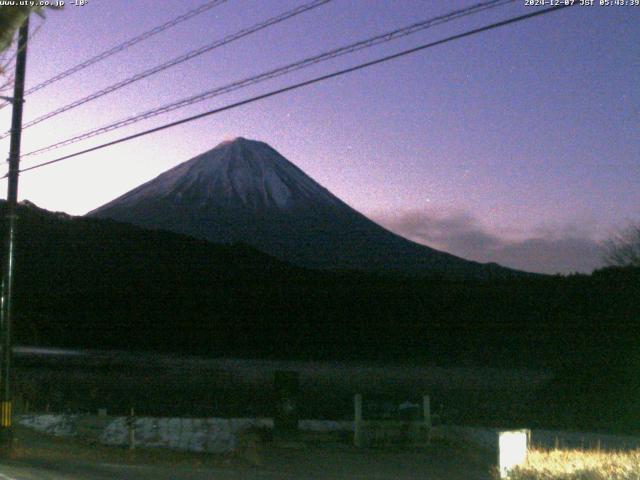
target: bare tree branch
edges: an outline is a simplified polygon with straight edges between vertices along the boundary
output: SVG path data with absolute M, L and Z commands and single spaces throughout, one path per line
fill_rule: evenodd
M 640 266 L 640 225 L 629 227 L 604 243 L 605 254 L 604 259 L 609 266 Z

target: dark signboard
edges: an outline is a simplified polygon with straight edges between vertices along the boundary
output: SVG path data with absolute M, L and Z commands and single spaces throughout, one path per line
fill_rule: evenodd
M 362 415 L 363 420 L 410 420 L 414 421 L 418 420 L 422 420 L 423 414 L 422 402 L 414 399 L 400 400 L 402 401 L 380 398 L 363 396 Z

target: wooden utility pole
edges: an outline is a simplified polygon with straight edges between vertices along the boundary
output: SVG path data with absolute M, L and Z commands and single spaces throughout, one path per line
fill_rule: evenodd
M 2 348 L 0 371 L 0 447 L 11 447 L 13 435 L 12 416 L 12 399 L 10 379 L 10 372 L 12 348 L 11 332 L 14 266 L 15 258 L 15 232 L 17 216 L 17 198 L 21 141 L 23 104 L 29 22 L 28 16 L 19 31 L 18 38 L 14 91 L 12 100 L 13 106 L 10 149 L 8 161 L 9 165 L 7 199 L 5 209 L 5 238 L 4 261 L 0 302 L 0 333 Z

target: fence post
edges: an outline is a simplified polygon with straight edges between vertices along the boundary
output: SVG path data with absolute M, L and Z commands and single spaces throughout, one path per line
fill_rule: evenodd
M 299 398 L 299 372 L 295 371 L 276 371 L 274 375 L 274 390 L 276 399 L 274 422 L 274 435 L 289 438 L 297 434 L 299 426 L 299 408 L 298 404 Z
M 127 420 L 128 431 L 129 443 L 129 450 L 135 450 L 135 414 L 133 406 L 130 410 L 130 414 Z
M 426 429 L 427 437 L 427 443 L 430 443 L 431 435 L 432 422 L 431 420 L 430 399 L 429 395 L 423 395 L 423 416 L 424 424 Z
M 362 410 L 362 394 L 356 394 L 354 397 L 354 445 L 359 448 L 363 446 L 363 440 L 362 423 L 363 419 Z

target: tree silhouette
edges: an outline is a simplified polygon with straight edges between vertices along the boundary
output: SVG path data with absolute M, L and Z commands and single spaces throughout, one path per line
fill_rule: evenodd
M 640 266 L 640 225 L 634 225 L 620 232 L 612 238 L 606 241 L 604 245 L 605 251 L 605 260 L 608 265 L 613 266 Z

